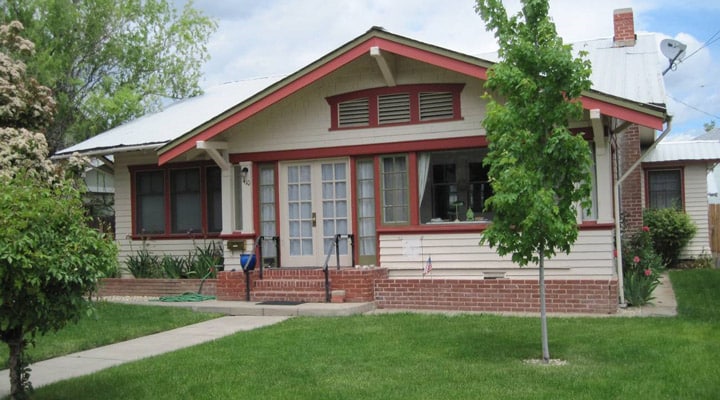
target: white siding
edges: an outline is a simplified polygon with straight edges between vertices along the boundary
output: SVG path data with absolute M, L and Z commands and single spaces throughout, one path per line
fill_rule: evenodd
M 303 89 L 297 94 L 274 105 L 240 125 L 228 130 L 229 152 L 234 153 L 305 149 L 323 147 L 348 146 L 482 135 L 481 122 L 485 112 L 485 102 L 482 98 L 482 81 L 459 74 L 405 59 L 398 60 L 397 69 L 398 84 L 462 83 L 466 84 L 461 94 L 462 120 L 456 121 L 378 128 L 329 131 L 331 124 L 330 106 L 325 99 L 330 96 L 362 89 L 385 86 L 375 61 L 370 59 L 345 67 L 326 78 Z
M 693 164 L 684 167 L 684 188 L 685 210 L 695 224 L 697 229 L 695 236 L 688 245 L 683 252 L 681 258 L 694 258 L 703 254 L 710 255 L 710 236 L 708 218 L 707 177 L 707 166 L 703 164 Z
M 500 257 L 495 250 L 485 245 L 479 245 L 480 234 L 422 234 L 392 235 L 388 234 L 380 236 L 380 263 L 382 267 L 388 267 L 392 276 L 420 276 L 429 257 L 432 261 L 432 275 L 436 277 L 478 277 L 502 274 L 509 278 L 528 278 L 537 277 L 537 266 L 529 266 L 521 268 L 512 262 L 509 256 Z M 589 230 L 581 232 L 569 256 L 562 253 L 546 261 L 546 276 L 555 279 L 610 279 L 614 276 L 613 237 L 611 230 Z

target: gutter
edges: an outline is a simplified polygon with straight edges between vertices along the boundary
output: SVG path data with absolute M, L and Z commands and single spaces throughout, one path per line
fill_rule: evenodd
M 51 160 L 59 160 L 71 158 L 76 153 L 82 156 L 103 156 L 116 153 L 123 152 L 146 150 L 154 150 L 166 143 L 167 142 L 158 142 L 160 143 L 126 146 L 110 147 L 86 151 L 76 151 L 60 154 L 56 154 L 50 157 Z
M 644 160 L 659 143 L 668 135 L 671 130 L 672 125 L 670 117 L 668 119 L 666 128 L 658 138 L 615 183 L 613 190 L 615 229 L 615 243 L 617 254 L 617 269 L 619 296 L 620 296 L 619 305 L 623 308 L 627 307 L 624 294 L 624 285 L 621 236 L 620 225 L 620 203 L 619 194 L 620 186 L 623 182 Z

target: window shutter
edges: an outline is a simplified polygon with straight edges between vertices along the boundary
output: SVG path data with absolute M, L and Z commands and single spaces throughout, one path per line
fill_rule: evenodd
M 406 93 L 402 93 L 400 94 L 394 94 L 378 96 L 378 114 L 379 124 L 387 124 L 409 122 L 411 118 L 410 107 L 410 96 Z
M 420 112 L 420 120 L 423 121 L 441 119 L 450 119 L 454 117 L 453 94 L 449 92 L 422 92 L 419 94 Z
M 365 126 L 369 125 L 369 115 L 368 98 L 363 98 L 361 99 L 352 100 L 344 102 L 338 104 L 338 127 Z

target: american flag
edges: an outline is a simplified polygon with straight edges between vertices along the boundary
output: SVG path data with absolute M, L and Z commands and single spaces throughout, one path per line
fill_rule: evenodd
M 428 259 L 423 270 L 423 275 L 425 275 L 431 272 L 432 268 L 432 264 L 431 257 L 428 257 Z

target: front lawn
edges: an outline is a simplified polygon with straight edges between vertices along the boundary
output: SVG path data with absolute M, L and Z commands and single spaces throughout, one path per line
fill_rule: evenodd
M 101 398 L 105 399 L 250 398 L 275 399 L 500 399 L 715 399 L 720 391 L 720 379 L 715 371 L 720 362 L 720 302 L 717 296 L 690 296 L 699 280 L 704 286 L 718 288 L 720 270 L 673 271 L 671 275 L 683 315 L 678 318 L 549 318 L 550 356 L 566 361 L 567 365 L 547 366 L 527 365 L 524 361 L 541 355 L 539 319 L 480 315 L 385 314 L 334 318 L 295 318 L 273 326 L 238 334 L 206 344 L 99 372 L 89 376 L 57 383 L 37 390 L 35 399 Z
M 36 347 L 30 347 L 29 354 L 32 361 L 38 361 L 109 344 L 123 341 L 200 322 L 220 316 L 220 314 L 196 313 L 191 310 L 171 307 L 120 304 L 102 301 L 95 303 L 96 312 L 92 315 L 84 317 L 76 324 L 70 324 L 58 332 L 51 332 L 44 336 L 37 336 Z M 8 349 L 4 343 L 0 343 L 0 369 L 7 368 Z

